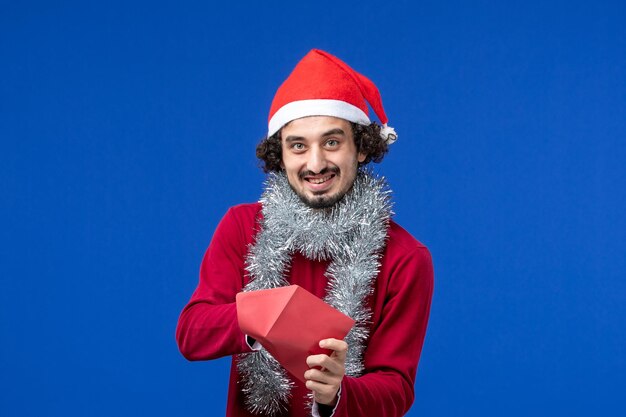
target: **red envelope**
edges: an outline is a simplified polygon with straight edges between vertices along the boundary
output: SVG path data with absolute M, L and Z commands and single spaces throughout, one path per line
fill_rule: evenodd
M 331 350 L 319 348 L 319 341 L 328 338 L 344 339 L 354 324 L 354 320 L 330 306 L 316 296 L 296 285 L 272 289 L 238 293 L 236 297 L 238 322 L 242 331 L 257 340 L 279 363 L 298 380 L 305 382 L 304 374 L 309 368 L 305 361 L 309 355 L 322 353 L 331 354 Z

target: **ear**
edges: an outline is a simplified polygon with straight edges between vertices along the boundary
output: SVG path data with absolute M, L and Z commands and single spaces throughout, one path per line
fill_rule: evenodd
M 364 162 L 367 157 L 367 154 L 359 152 L 357 156 L 357 159 L 359 163 L 360 163 Z

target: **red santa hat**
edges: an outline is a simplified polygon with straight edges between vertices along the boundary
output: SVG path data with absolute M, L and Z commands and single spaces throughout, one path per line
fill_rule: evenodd
M 363 125 L 370 125 L 367 102 L 371 107 L 382 124 L 381 135 L 389 145 L 397 140 L 397 135 L 392 127 L 387 126 L 388 120 L 383 108 L 381 96 L 375 84 L 367 78 L 354 70 L 338 58 L 326 52 L 314 48 L 299 62 L 289 76 L 278 89 L 271 106 L 268 121 L 268 136 L 273 135 L 286 124 L 295 119 L 310 116 L 333 116 Z

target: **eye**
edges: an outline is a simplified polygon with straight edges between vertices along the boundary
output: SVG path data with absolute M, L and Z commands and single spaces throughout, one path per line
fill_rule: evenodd
M 326 143 L 327 146 L 331 147 L 335 147 L 339 145 L 339 141 L 335 139 L 329 139 Z
M 305 149 L 305 148 L 304 144 L 300 143 L 294 143 L 292 144 L 291 145 L 291 149 L 295 151 L 301 151 Z

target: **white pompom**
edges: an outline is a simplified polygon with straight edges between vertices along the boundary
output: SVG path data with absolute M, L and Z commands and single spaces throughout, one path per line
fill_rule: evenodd
M 387 124 L 383 124 L 380 133 L 381 136 L 386 142 L 389 145 L 393 144 L 398 138 L 398 136 L 394 129 L 391 127 L 387 126 Z

